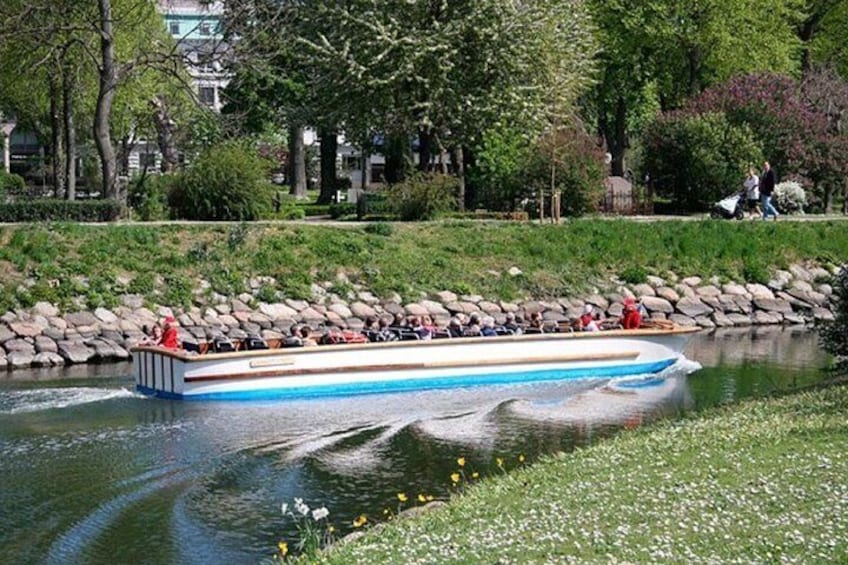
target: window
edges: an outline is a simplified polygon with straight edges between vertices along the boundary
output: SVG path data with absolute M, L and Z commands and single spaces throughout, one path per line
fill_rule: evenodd
M 200 23 L 199 28 L 199 34 L 202 35 L 211 35 L 211 25 L 208 23 Z
M 198 95 L 200 102 L 207 106 L 211 107 L 215 105 L 215 87 L 198 87 Z
M 169 25 L 170 34 L 176 36 L 180 35 L 180 26 L 179 22 L 170 22 Z

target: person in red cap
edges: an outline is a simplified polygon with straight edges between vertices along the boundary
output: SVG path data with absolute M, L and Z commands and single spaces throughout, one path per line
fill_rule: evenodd
M 172 349 L 180 349 L 180 344 L 178 339 L 177 322 L 173 315 L 165 316 L 162 337 L 159 345 L 165 348 Z
M 624 309 L 622 314 L 621 323 L 622 327 L 626 330 L 640 328 L 642 319 L 641 314 L 634 298 L 632 297 L 626 297 L 624 300 Z

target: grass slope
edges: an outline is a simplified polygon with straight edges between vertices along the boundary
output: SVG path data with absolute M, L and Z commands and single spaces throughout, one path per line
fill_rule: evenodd
M 647 274 L 716 275 L 737 281 L 766 282 L 771 270 L 804 260 L 836 265 L 848 260 L 848 231 L 844 222 L 784 223 L 706 221 L 642 223 L 585 219 L 559 226 L 530 224 L 457 221 L 421 224 L 376 224 L 351 228 L 282 224 L 126 226 L 95 226 L 66 224 L 0 227 L 0 307 L 27 306 L 43 299 L 69 308 L 74 297 L 84 296 L 88 308 L 116 305 L 118 295 L 130 292 L 170 306 L 190 305 L 199 277 L 212 284 L 208 291 L 230 296 L 244 292 L 247 278 L 265 275 L 277 280 L 260 289 L 260 299 L 273 300 L 278 292 L 290 298 L 309 298 L 311 282 L 334 281 L 335 291 L 344 296 L 355 283 L 381 296 L 394 292 L 415 300 L 420 292 L 446 290 L 508 300 L 567 296 L 586 289 L 592 282 L 615 274 L 635 283 Z M 506 273 L 513 266 L 524 273 L 514 277 Z
M 415 519 L 394 521 L 353 543 L 334 549 L 320 561 L 337 564 L 643 562 L 763 563 L 767 562 L 844 563 L 848 560 L 848 387 L 843 386 L 771 400 L 757 401 L 710 412 L 706 417 L 670 422 L 620 436 L 574 453 L 544 459 L 528 468 L 479 483 L 445 507 Z

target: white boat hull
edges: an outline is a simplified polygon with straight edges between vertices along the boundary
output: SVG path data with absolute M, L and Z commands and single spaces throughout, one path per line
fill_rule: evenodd
M 693 330 L 671 329 L 535 335 L 397 342 L 382 344 L 343 345 L 190 355 L 154 347 L 139 347 L 132 350 L 137 389 L 146 394 L 169 398 L 198 399 L 249 399 L 334 396 L 382 392 L 596 377 L 610 377 L 658 372 L 676 361 Z

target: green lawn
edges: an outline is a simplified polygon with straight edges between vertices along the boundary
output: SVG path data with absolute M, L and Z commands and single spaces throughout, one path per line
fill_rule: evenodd
M 322 555 L 321 563 L 559 563 L 563 562 L 844 563 L 848 560 L 848 387 L 842 386 L 775 399 L 751 402 L 624 434 L 586 449 L 541 460 L 531 466 L 477 484 L 442 508 L 413 519 L 396 520 L 369 532 L 361 539 Z
M 272 299 L 278 291 L 291 298 L 310 298 L 310 283 L 334 281 L 335 291 L 344 296 L 355 283 L 383 297 L 395 291 L 406 299 L 441 290 L 508 300 L 570 296 L 616 274 L 633 283 L 644 279 L 646 274 L 717 275 L 725 280 L 766 282 L 774 269 L 807 260 L 830 266 L 848 261 L 848 231 L 844 222 L 780 222 L 669 221 L 653 223 L 583 219 L 558 226 L 521 223 L 454 221 L 419 224 L 374 224 L 352 228 L 297 224 L 145 225 L 106 225 L 46 224 L 0 228 L 0 307 L 28 306 L 41 299 L 67 306 L 75 296 L 85 296 L 88 307 L 116 305 L 118 295 L 129 291 L 170 306 L 188 305 L 193 300 L 192 291 L 200 277 L 211 283 L 209 291 L 231 296 L 244 292 L 247 278 L 269 274 L 277 281 L 262 290 L 261 299 Z M 507 274 L 512 266 L 522 270 L 519 276 Z M 19 289 L 19 283 L 28 279 L 28 287 Z

